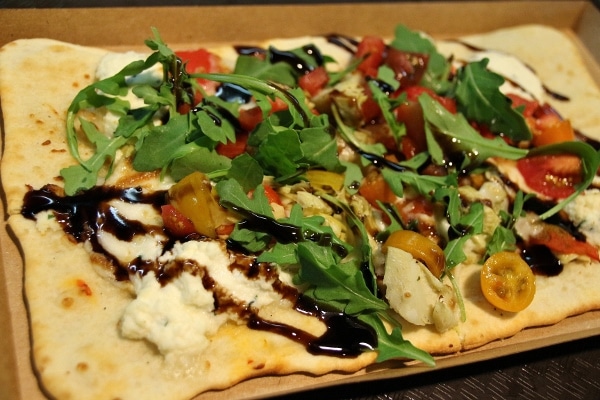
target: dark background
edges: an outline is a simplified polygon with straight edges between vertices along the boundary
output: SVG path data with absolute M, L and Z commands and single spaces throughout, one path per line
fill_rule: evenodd
M 294 399 L 352 399 L 356 400 L 443 399 L 553 399 L 562 400 L 577 399 L 582 400 L 600 399 L 600 336 L 585 339 L 517 354 L 490 361 L 476 363 L 444 370 L 436 370 L 421 375 L 375 382 L 337 387 L 295 395 L 287 398 Z M 240 0 L 211 1 L 205 0 L 56 0 L 0 0 L 0 8 L 46 8 L 163 6 L 192 5 L 237 5 L 260 4 L 347 3 L 358 2 L 355 0 L 331 0 L 327 1 L 309 0 L 264 0 L 260 1 Z M 591 0 L 599 8 L 600 0 Z M 379 0 L 379 2 L 393 2 L 388 0 Z

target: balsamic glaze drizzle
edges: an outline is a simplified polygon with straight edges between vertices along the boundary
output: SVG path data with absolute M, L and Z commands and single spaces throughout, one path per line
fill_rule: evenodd
M 257 315 L 251 304 L 241 304 L 222 289 L 203 266 L 198 265 L 192 260 L 179 260 L 166 264 L 153 260 L 144 260 L 139 257 L 123 265 L 99 243 L 97 235 L 99 231 L 110 232 L 122 241 L 130 241 L 137 235 L 151 233 L 159 229 L 167 238 L 168 233 L 164 228 L 125 218 L 109 201 L 118 199 L 131 203 L 149 204 L 158 209 L 167 202 L 165 190 L 145 194 L 141 188 L 122 189 L 111 187 L 97 187 L 73 196 L 64 196 L 60 188 L 54 185 L 47 185 L 38 190 L 30 190 L 25 195 L 21 214 L 26 218 L 34 220 L 39 212 L 52 211 L 64 231 L 77 242 L 89 242 L 94 252 L 100 254 L 111 264 L 115 279 L 124 281 L 134 274 L 143 275 L 152 270 L 161 285 L 165 285 L 186 270 L 201 279 L 204 287 L 213 292 L 216 313 L 228 311 L 236 313 L 252 329 L 263 330 L 279 334 L 303 344 L 310 353 L 346 357 L 354 357 L 366 350 L 374 350 L 377 345 L 377 337 L 372 328 L 353 317 L 340 312 L 328 309 L 299 294 L 296 288 L 284 284 L 279 280 L 276 269 L 266 263 L 258 263 L 255 257 L 237 254 L 229 268 L 241 270 L 249 280 L 263 277 L 271 283 L 272 288 L 284 298 L 294 302 L 296 311 L 319 318 L 328 328 L 322 336 L 316 337 L 293 326 L 263 319 Z M 303 234 L 300 228 L 282 223 L 253 213 L 246 213 L 246 224 L 264 227 L 277 236 L 280 241 L 295 242 L 306 239 L 319 241 L 324 245 L 333 245 L 327 235 Z M 164 244 L 164 250 L 170 249 L 176 240 L 170 237 Z M 189 237 L 183 240 L 203 240 L 199 237 Z M 339 252 L 346 249 L 334 249 Z

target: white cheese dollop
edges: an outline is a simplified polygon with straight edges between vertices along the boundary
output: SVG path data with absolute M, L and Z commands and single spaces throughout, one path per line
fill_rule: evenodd
M 167 239 L 161 230 L 157 229 L 146 234 L 140 234 L 136 235 L 130 240 L 121 240 L 111 232 L 105 231 L 101 226 L 97 233 L 97 237 L 99 244 L 123 264 L 125 264 L 139 257 L 144 260 L 153 260 L 159 257 L 163 251 L 163 246 Z M 158 227 L 162 226 L 162 218 L 152 205 L 148 204 L 134 204 L 119 200 L 112 200 L 110 205 L 119 218 L 123 218 L 133 221 L 139 221 L 147 226 L 154 225 Z
M 274 291 L 270 282 L 261 277 L 254 279 L 248 279 L 242 271 L 236 268 L 229 268 L 231 261 L 228 253 L 224 250 L 218 242 L 196 241 L 189 241 L 184 243 L 176 243 L 173 248 L 172 252 L 173 258 L 184 260 L 192 260 L 205 267 L 213 280 L 215 280 L 221 289 L 225 289 L 233 298 L 248 305 L 260 308 L 262 306 L 280 300 L 281 296 Z
M 100 80 L 108 78 L 118 73 L 126 66 L 132 62 L 141 60 L 145 60 L 148 55 L 143 53 L 128 51 L 130 52 L 120 53 L 112 52 L 108 53 L 102 57 L 96 69 L 96 79 Z M 158 86 L 161 82 L 163 78 L 163 71 L 161 63 L 155 65 L 139 74 L 126 77 L 126 82 L 129 86 L 145 84 L 153 86 Z M 102 118 L 103 126 L 99 129 L 107 135 L 112 135 L 117 127 L 120 116 L 111 112 L 107 112 Z M 145 105 L 143 99 L 138 97 L 129 90 L 127 94 L 121 98 L 129 102 L 131 109 L 141 108 Z
M 600 190 L 596 189 L 592 189 L 590 190 L 586 190 L 565 206 L 564 211 L 568 214 L 569 218 L 573 223 L 585 236 L 588 242 L 596 246 L 600 247 L 600 226 L 598 226 L 598 221 L 600 221 L 600 210 L 597 205 L 600 204 Z
M 513 93 L 529 99 L 542 100 L 545 94 L 545 90 L 541 81 L 534 71 L 517 58 L 508 54 L 496 51 L 487 50 L 476 52 L 473 56 L 470 61 L 479 61 L 485 58 L 489 60 L 487 68 L 509 80 L 503 84 L 500 89 L 504 94 Z
M 155 344 L 160 352 L 165 355 L 171 353 L 193 353 L 203 351 L 210 343 L 208 336 L 215 334 L 218 329 L 228 318 L 225 314 L 214 314 L 214 301 L 212 293 L 204 288 L 200 277 L 184 272 L 172 282 L 164 286 L 160 285 L 152 271 L 140 278 L 136 276 L 133 281 L 136 293 L 136 297 L 126 308 L 121 320 L 121 334 L 125 337 L 131 339 L 145 339 Z

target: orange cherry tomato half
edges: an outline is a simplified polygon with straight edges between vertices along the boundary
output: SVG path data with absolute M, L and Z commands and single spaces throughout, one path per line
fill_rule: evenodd
M 445 267 L 445 256 L 443 250 L 435 243 L 426 237 L 413 231 L 407 230 L 399 230 L 392 233 L 384 243 L 382 251 L 386 252 L 389 246 L 401 249 L 411 254 L 417 260 L 422 262 L 437 278 L 441 277 Z
M 536 291 L 535 276 L 529 266 L 517 253 L 509 252 L 499 252 L 488 258 L 482 267 L 480 279 L 481 289 L 483 294 L 487 301 L 495 307 L 502 310 L 512 312 L 518 312 L 523 310 L 529 306 L 533 300 Z

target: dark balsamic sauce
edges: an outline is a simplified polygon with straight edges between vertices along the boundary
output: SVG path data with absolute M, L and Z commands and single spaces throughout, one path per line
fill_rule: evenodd
M 258 317 L 250 304 L 242 304 L 221 287 L 209 274 L 206 268 L 191 260 L 177 260 L 164 264 L 154 260 L 134 259 L 124 266 L 100 244 L 97 236 L 99 231 L 110 232 L 122 241 L 131 241 L 136 235 L 151 233 L 159 229 L 165 236 L 169 235 L 162 227 L 145 225 L 140 222 L 127 219 L 108 203 L 112 200 L 119 199 L 126 202 L 149 204 L 158 209 L 166 203 L 166 191 L 144 193 L 141 188 L 122 189 L 111 187 L 97 187 L 73 196 L 65 196 L 60 188 L 54 185 L 47 185 L 38 190 L 31 190 L 25 194 L 21 214 L 26 218 L 34 220 L 39 212 L 52 210 L 63 230 L 77 242 L 89 242 L 94 252 L 103 255 L 113 267 L 114 278 L 123 282 L 133 275 L 144 275 L 152 270 L 160 284 L 164 286 L 185 271 L 201 279 L 205 289 L 212 291 L 216 313 L 235 312 L 250 328 L 277 333 L 303 344 L 311 354 L 324 354 L 342 357 L 354 357 L 366 350 L 374 350 L 377 345 L 377 337 L 372 328 L 353 317 L 337 311 L 328 309 L 299 294 L 296 288 L 287 285 L 279 280 L 277 268 L 267 263 L 259 263 L 254 256 L 236 254 L 229 268 L 239 270 L 249 279 L 264 278 L 271 283 L 272 288 L 284 298 L 294 303 L 297 311 L 317 318 L 325 323 L 327 330 L 322 336 L 316 337 L 297 328 L 281 323 L 267 321 Z M 277 235 L 292 241 L 305 240 L 299 228 L 282 224 L 270 219 L 263 219 L 256 215 L 251 215 L 250 224 L 267 224 Z M 330 246 L 331 238 L 316 235 L 313 239 Z M 171 248 L 176 239 L 171 237 L 165 244 L 165 249 Z M 198 236 L 183 240 L 202 240 Z
M 129 276 L 129 269 L 142 270 L 147 269 L 136 266 L 123 268 L 114 256 L 104 249 L 98 241 L 97 233 L 101 230 L 112 234 L 121 240 L 130 241 L 135 235 L 151 233 L 162 229 L 161 227 L 144 225 L 138 221 L 133 221 L 125 218 L 113 207 L 108 204 L 109 200 L 119 199 L 126 202 L 150 204 L 157 209 L 165 203 L 166 192 L 162 191 L 146 194 L 139 188 L 122 189 L 111 187 L 95 187 L 82 193 L 71 196 L 63 196 L 58 188 L 52 185 L 46 185 L 42 189 L 28 191 L 25 196 L 21 214 L 28 219 L 35 219 L 35 215 L 42 211 L 53 211 L 56 218 L 64 231 L 77 242 L 89 242 L 94 252 L 104 255 L 115 268 L 114 273 L 117 280 L 127 280 Z
M 251 329 L 264 330 L 277 333 L 304 345 L 310 354 L 321 355 L 329 355 L 341 357 L 355 357 L 366 351 L 374 350 L 377 345 L 377 336 L 373 329 L 354 318 L 338 311 L 328 309 L 304 296 L 299 295 L 295 305 L 296 310 L 302 313 L 316 317 L 325 323 L 327 330 L 322 336 L 317 337 L 302 330 L 282 323 L 267 321 L 254 315 L 250 319 L 248 325 Z
M 532 245 L 522 249 L 521 256 L 531 268 L 534 273 L 538 275 L 553 276 L 559 275 L 563 271 L 563 266 L 560 260 L 551 252 L 549 248 L 543 245 Z
M 352 54 L 355 54 L 359 42 L 355 39 L 351 37 L 343 35 L 333 33 L 325 36 L 326 40 L 330 43 L 335 45 L 347 51 Z
M 309 240 L 319 244 L 319 245 L 331 247 L 336 254 L 343 258 L 347 255 L 347 251 L 344 247 L 333 242 L 331 235 L 327 233 L 320 233 L 303 231 L 300 227 L 290 224 L 280 222 L 272 218 L 247 210 L 241 209 L 233 205 L 228 205 L 232 210 L 243 216 L 244 219 L 238 223 L 240 230 L 244 228 L 264 232 L 277 239 L 278 242 L 283 244 L 296 243 L 305 240 Z M 238 248 L 234 242 L 229 240 L 228 244 L 230 249 Z
M 238 46 L 234 46 L 234 48 L 238 55 L 247 56 L 261 57 L 266 55 L 267 51 L 263 48 L 255 46 L 251 46 L 237 45 Z
M 287 51 L 279 50 L 273 47 L 269 47 L 268 56 L 269 54 L 269 61 L 274 64 L 280 62 L 288 64 L 299 74 L 306 74 L 314 69 L 313 67 L 297 54 L 291 51 Z M 323 65 L 323 58 L 318 48 L 313 45 L 308 45 L 303 47 L 302 46 L 302 51 L 313 58 L 318 66 Z
M 221 84 L 218 88 L 216 92 L 216 96 L 222 100 L 229 103 L 234 103 L 245 104 L 249 102 L 252 98 L 252 93 L 246 89 L 238 85 L 226 82 Z

